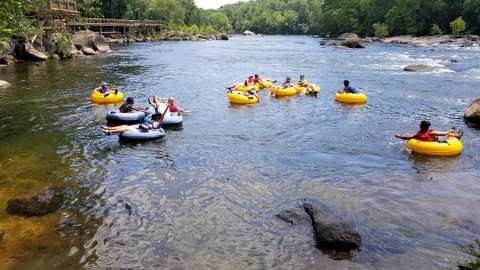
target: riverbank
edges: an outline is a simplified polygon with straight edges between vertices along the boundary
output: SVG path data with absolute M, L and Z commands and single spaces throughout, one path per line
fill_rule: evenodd
M 101 35 L 91 31 L 80 31 L 73 34 L 65 33 L 44 33 L 41 38 L 30 41 L 22 39 L 13 39 L 9 41 L 0 41 L 0 65 L 7 65 L 15 63 L 17 61 L 45 61 L 51 59 L 55 60 L 64 59 L 69 59 L 75 57 L 88 56 L 111 52 L 112 50 L 109 44 L 120 43 L 148 42 L 157 41 L 196 41 L 229 40 L 229 35 L 226 33 L 211 33 L 195 34 L 178 31 L 168 31 L 161 33 L 153 33 L 150 35 L 140 35 L 122 34 L 118 33 Z
M 450 35 L 420 36 L 404 35 L 385 38 L 371 37 L 361 38 L 355 33 L 345 33 L 336 38 L 325 38 L 320 41 L 320 45 L 331 45 L 339 47 L 358 48 L 364 48 L 364 43 L 400 44 L 431 48 L 437 47 L 444 48 L 457 48 L 476 47 L 480 47 L 480 36 L 476 35 L 472 35 L 457 37 Z

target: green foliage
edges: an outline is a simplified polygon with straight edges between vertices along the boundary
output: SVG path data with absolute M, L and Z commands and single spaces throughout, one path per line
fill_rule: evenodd
M 394 35 L 410 34 L 415 35 L 428 35 L 432 33 L 432 26 L 436 24 L 435 30 L 449 28 L 449 22 L 461 16 L 465 19 L 466 23 L 470 28 L 465 30 L 474 33 L 480 33 L 480 0 L 334 0 L 252 0 L 224 6 L 220 9 L 230 20 L 234 32 L 242 32 L 248 29 L 258 33 L 275 34 L 321 34 L 335 36 L 345 32 L 354 32 L 361 35 L 373 35 L 377 29 L 372 25 L 383 21 L 388 28 L 389 34 Z
M 462 34 L 466 29 L 466 24 L 462 17 L 458 17 L 458 18 L 451 22 L 450 25 L 451 30 L 453 35 L 456 37 L 458 37 L 462 35 Z
M 384 23 L 375 23 L 374 25 L 373 23 L 374 32 L 375 36 L 379 38 L 384 38 L 389 36 L 389 31 L 388 26 Z
M 463 269 L 480 270 L 480 239 L 477 239 L 471 244 L 467 246 L 464 250 L 468 257 L 466 263 L 461 266 L 462 268 Z
M 72 43 L 71 35 L 67 33 L 55 33 L 54 35 L 57 42 L 58 49 L 57 50 L 58 55 L 63 58 L 68 58 L 74 55 L 71 53 Z
M 431 28 L 430 34 L 433 35 L 443 35 L 443 31 L 442 30 L 438 24 L 433 24 Z

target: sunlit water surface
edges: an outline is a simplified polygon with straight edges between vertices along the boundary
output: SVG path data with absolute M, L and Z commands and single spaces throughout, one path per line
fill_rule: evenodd
M 1 263 L 14 268 L 37 269 L 94 268 L 231 269 L 450 269 L 465 258 L 460 248 L 480 235 L 480 131 L 466 126 L 462 118 L 464 110 L 472 100 L 480 95 L 480 54 L 478 49 L 433 49 L 371 44 L 362 50 L 346 50 L 320 46 L 314 37 L 234 37 L 230 41 L 150 43 L 117 46 L 112 54 L 69 61 L 17 65 L 1 68 L 0 78 L 12 82 L 13 88 L 0 91 L 0 196 L 3 210 L 8 198 L 38 190 L 47 185 L 65 185 L 70 196 L 62 212 L 37 219 L 12 218 L 1 210 L 0 219 L 9 237 L 0 245 Z M 163 141 L 127 144 L 120 142 L 116 136 L 104 136 L 99 127 L 106 124 L 105 113 L 114 107 L 91 105 L 89 93 L 99 79 L 112 83 L 144 105 L 148 95 L 175 96 L 180 106 L 192 111 L 185 119 L 183 129 L 169 130 Z M 294 228 L 274 217 L 279 211 L 299 204 L 305 198 L 325 203 L 351 223 L 363 235 L 363 248 L 350 260 L 336 261 L 316 250 L 310 226 Z M 225 86 L 256 72 L 277 80 L 302 74 L 323 88 L 319 98 L 303 96 L 275 100 L 263 92 L 261 103 L 253 106 L 231 106 L 226 99 Z M 395 132 L 414 132 L 422 119 L 430 119 L 436 129 L 465 129 L 465 151 L 460 157 L 432 158 L 408 153 L 403 143 L 392 136 Z M 367 106 L 345 106 L 334 102 L 334 96 L 345 78 L 368 93 L 369 101 Z M 404 73 L 402 67 L 419 61 L 437 67 L 432 73 Z

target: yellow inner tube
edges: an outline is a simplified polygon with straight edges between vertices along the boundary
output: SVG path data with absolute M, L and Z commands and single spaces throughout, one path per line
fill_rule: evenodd
M 240 104 L 254 104 L 259 102 L 258 98 L 255 96 L 246 94 L 246 93 L 239 91 L 232 91 L 227 94 L 228 98 L 231 103 Z
M 265 80 L 263 85 L 257 82 L 258 83 L 255 83 L 256 90 L 264 89 L 269 88 L 271 88 L 273 86 L 273 82 L 269 80 Z
M 430 142 L 422 141 L 415 139 L 411 139 L 407 141 L 407 147 L 413 151 L 413 152 L 435 156 L 454 156 L 458 155 L 462 152 L 463 148 L 463 143 L 457 138 L 453 137 L 449 137 L 446 143 L 436 142 Z
M 288 88 L 275 88 L 271 90 L 272 95 L 277 96 L 290 96 L 297 95 L 299 92 L 294 87 L 290 87 Z
M 245 86 L 243 84 L 239 84 L 235 89 L 237 91 L 239 91 L 244 92 L 252 90 L 258 90 L 255 85 Z
M 312 86 L 314 91 L 312 92 L 307 91 L 307 87 L 299 86 L 300 85 L 295 85 L 294 88 L 298 91 L 300 91 L 306 94 L 312 94 L 316 93 L 316 94 L 320 93 L 320 87 L 318 85 L 314 84 L 310 84 L 310 86 Z
M 108 93 L 109 95 L 105 97 L 105 94 L 99 92 L 99 88 L 95 89 L 95 92 L 92 92 L 91 97 L 92 102 L 97 103 L 117 103 L 122 102 L 124 98 L 124 94 L 122 92 L 118 92 L 116 95 L 114 89 L 109 89 Z
M 357 104 L 366 103 L 367 101 L 367 97 L 365 94 L 361 93 L 354 93 L 356 94 L 348 93 L 337 93 L 336 96 L 335 100 L 338 102 L 345 103 L 350 103 Z

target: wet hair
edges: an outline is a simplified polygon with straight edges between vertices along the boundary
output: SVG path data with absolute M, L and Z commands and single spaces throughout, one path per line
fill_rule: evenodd
M 300 75 L 300 79 L 303 79 L 305 76 L 304 75 Z
M 163 113 L 158 112 L 152 115 L 152 120 L 156 121 L 160 120 L 163 115 L 161 114 Z
M 350 82 L 348 80 L 344 80 L 344 86 L 349 86 Z
M 128 97 L 126 101 L 126 103 L 131 105 L 134 104 L 134 99 L 132 97 Z
M 173 97 L 169 97 L 168 100 L 168 102 L 172 102 L 173 103 L 174 102 L 174 98 Z
M 248 80 L 245 80 L 244 82 L 244 86 L 248 86 Z
M 102 81 L 101 86 L 107 86 L 107 83 L 105 82 L 103 82 Z
M 424 120 L 422 122 L 421 120 L 420 126 L 420 130 L 423 132 L 427 132 L 431 125 L 432 124 L 428 121 Z
M 289 78 L 288 76 L 286 79 L 286 82 L 290 82 L 291 80 L 290 76 Z
M 260 76 L 257 74 L 255 74 L 254 77 L 257 78 Z

